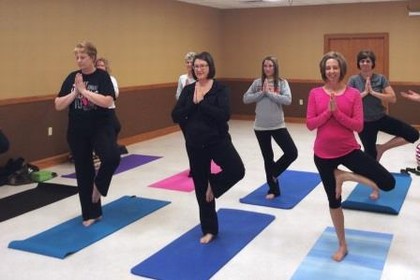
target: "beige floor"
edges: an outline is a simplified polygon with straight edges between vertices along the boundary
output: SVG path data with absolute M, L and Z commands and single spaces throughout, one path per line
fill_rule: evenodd
M 47 280 L 86 279 L 142 279 L 130 274 L 130 269 L 187 231 L 198 223 L 198 212 L 194 194 L 150 188 L 148 185 L 183 170 L 188 167 L 182 134 L 178 132 L 166 136 L 136 144 L 128 147 L 130 153 L 164 156 L 162 158 L 138 168 L 114 176 L 110 192 L 104 203 L 110 202 L 124 195 L 132 195 L 172 201 L 170 205 L 124 228 L 63 260 L 9 249 L 7 247 L 9 241 L 23 239 L 76 216 L 80 214 L 78 198 L 74 196 L 53 204 L 0 223 L 0 279 L 4 280 L 43 279 Z M 234 143 L 243 159 L 247 170 L 245 178 L 217 202 L 217 207 L 242 209 L 271 214 L 276 216 L 276 220 L 212 277 L 212 279 L 289 279 L 302 261 L 324 229 L 331 224 L 324 191 L 321 184 L 292 210 L 283 210 L 240 204 L 239 199 L 261 185 L 264 180 L 263 163 L 250 121 L 231 121 L 231 132 Z M 356 229 L 380 232 L 393 233 L 394 237 L 381 279 L 420 279 L 420 258 L 418 241 L 420 230 L 420 176 L 413 175 L 413 181 L 399 216 L 345 210 L 346 227 Z M 298 147 L 299 156 L 289 169 L 308 171 L 316 171 L 313 161 L 312 148 L 314 133 L 308 131 L 303 124 L 288 124 L 289 130 Z M 415 145 L 407 145 L 385 153 L 381 162 L 392 172 L 399 172 L 400 168 L 415 166 Z M 35 185 L 16 187 L 6 186 L 0 187 L 0 198 L 34 187 Z M 73 172 L 72 164 L 64 164 L 48 169 L 63 174 Z M 74 185 L 76 180 L 57 177 L 52 182 Z M 354 183 L 346 183 L 343 193 L 343 198 L 347 196 L 354 187 Z M 360 275 L 349 275 L 349 279 L 362 279 Z M 380 141 L 388 140 L 390 136 L 380 135 Z M 276 155 L 281 153 L 276 148 Z

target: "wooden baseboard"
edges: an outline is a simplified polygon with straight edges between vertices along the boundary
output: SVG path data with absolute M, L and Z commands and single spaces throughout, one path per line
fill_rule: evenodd
M 69 160 L 69 153 L 64 153 L 66 154 L 62 154 L 44 159 L 33 162 L 30 163 L 33 164 L 40 168 L 40 169 L 44 169 L 49 167 L 63 163 Z
M 173 125 L 175 126 L 172 126 L 156 130 L 148 132 L 125 138 L 119 140 L 118 142 L 123 145 L 129 145 L 144 141 L 162 136 L 175 132 L 179 130 L 179 126 L 177 125 Z

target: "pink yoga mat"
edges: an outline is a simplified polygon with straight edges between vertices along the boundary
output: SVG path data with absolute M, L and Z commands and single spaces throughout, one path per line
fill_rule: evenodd
M 191 177 L 188 177 L 189 171 L 190 170 L 186 170 L 179 173 L 162 180 L 152 184 L 149 187 L 166 189 L 173 190 L 177 191 L 190 192 L 194 190 L 194 185 L 193 181 Z M 211 165 L 211 172 L 213 173 L 217 173 L 221 171 L 220 167 L 216 165 L 216 164 L 212 162 Z

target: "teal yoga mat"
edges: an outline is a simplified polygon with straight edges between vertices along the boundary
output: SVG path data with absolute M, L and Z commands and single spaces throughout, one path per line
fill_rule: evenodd
M 199 239 L 202 234 L 200 226 L 198 225 L 150 257 L 132 268 L 131 272 L 136 275 L 156 279 L 166 280 L 171 279 L 182 279 L 207 280 L 220 269 L 276 218 L 270 215 L 247 211 L 230 209 L 220 209 L 218 212 L 220 231 L 218 236 L 213 242 L 204 245 L 199 243 Z
M 271 200 L 265 199 L 268 189 L 268 185 L 264 184 L 240 200 L 241 203 L 284 209 L 290 209 L 294 207 L 314 189 L 321 181 L 318 173 L 299 171 L 287 170 L 278 177 L 280 184 L 281 192 L 281 196 Z
M 396 186 L 392 191 L 386 192 L 381 191 L 379 200 L 373 200 L 369 199 L 369 195 L 371 192 L 371 188 L 358 184 L 345 201 L 342 202 L 342 207 L 348 209 L 360 210 L 365 211 L 381 213 L 397 215 L 399 214 L 412 181 L 411 175 L 404 174 L 392 173 L 396 180 Z
M 349 251 L 348 255 L 340 262 L 333 261 L 331 256 L 337 249 L 337 240 L 334 228 L 327 227 L 298 268 L 290 280 L 324 280 L 329 279 L 380 280 L 382 272 L 392 240 L 393 236 L 392 234 L 346 229 L 346 235 Z
M 79 216 L 33 236 L 25 240 L 13 241 L 9 244 L 9 248 L 30 252 L 52 257 L 63 259 L 67 256 L 76 252 L 92 244 L 101 239 L 147 215 L 169 204 L 171 202 L 130 196 L 124 196 L 108 204 L 103 207 L 103 219 L 87 228 L 82 225 L 82 218 Z

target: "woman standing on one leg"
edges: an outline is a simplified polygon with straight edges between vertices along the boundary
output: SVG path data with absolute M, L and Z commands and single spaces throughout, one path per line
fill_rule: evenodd
M 201 226 L 203 235 L 199 241 L 204 244 L 212 241 L 218 233 L 218 221 L 215 206 L 215 198 L 218 198 L 244 177 L 245 169 L 241 159 L 232 143 L 228 128 L 228 122 L 230 115 L 229 95 L 228 88 L 214 79 L 215 73 L 215 67 L 212 56 L 207 52 L 201 52 L 194 57 L 193 64 L 195 83 L 188 85 L 184 88 L 172 113 L 173 121 L 183 126 L 186 140 L 188 146 L 193 180 L 199 208 Z M 212 160 L 223 170 L 216 174 L 210 174 L 210 165 Z
M 258 141 L 263 157 L 267 183 L 269 188 L 266 198 L 273 199 L 281 194 L 279 183 L 277 177 L 283 173 L 298 156 L 298 151 L 286 127 L 284 119 L 283 105 L 290 105 L 292 101 L 291 91 L 287 81 L 279 76 L 279 66 L 276 58 L 272 56 L 268 56 L 262 60 L 262 71 L 261 78 L 254 80 L 250 87 L 243 97 L 243 103 L 248 104 L 254 102 L 256 103 L 256 116 L 254 124 L 254 131 Z M 274 155 L 271 140 L 273 138 L 283 151 L 283 155 L 276 161 L 274 161 Z
M 116 135 L 112 112 L 109 108 L 115 99 L 114 89 L 109 74 L 105 71 L 95 68 L 95 63 L 97 51 L 94 45 L 88 42 L 78 43 L 74 51 L 77 63 L 80 70 L 70 73 L 65 80 L 58 95 L 55 100 L 55 106 L 57 110 L 63 110 L 69 108 L 68 112 L 69 117 L 67 134 L 67 138 L 74 160 L 82 212 L 83 226 L 89 226 L 102 217 L 101 196 L 107 195 L 113 174 L 120 162 L 120 154 L 117 146 Z M 96 175 L 92 155 L 94 150 L 102 163 Z
M 375 159 L 379 161 L 383 153 L 392 148 L 407 144 L 416 142 L 419 138 L 419 132 L 413 127 L 408 124 L 386 114 L 386 109 L 383 103 L 385 102 L 396 103 L 396 96 L 386 77 L 381 74 L 374 73 L 376 58 L 375 54 L 370 50 L 361 50 L 357 56 L 357 66 L 360 71 L 358 75 L 351 76 L 349 80 L 348 85 L 359 90 L 363 99 L 364 119 L 364 129 L 358 133 L 364 147 L 364 151 L 370 155 Z M 378 131 L 381 131 L 394 136 L 392 139 L 382 144 L 377 144 Z
M 309 96 L 307 112 L 307 127 L 311 130 L 317 129 L 314 147 L 314 160 L 324 186 L 329 202 L 330 213 L 338 239 L 339 247 L 332 257 L 335 261 L 341 261 L 348 252 L 344 227 L 344 217 L 341 205 L 341 189 L 344 181 L 353 181 L 372 187 L 371 199 L 379 199 L 379 189 L 386 191 L 392 190 L 395 185 L 395 179 L 389 172 L 374 159 L 360 150 L 360 146 L 355 139 L 354 132 L 360 132 L 363 128 L 363 110 L 360 92 L 356 89 L 346 86 L 343 82 L 347 67 L 346 61 L 342 55 L 336 52 L 328 52 L 322 59 L 320 63 L 320 70 L 322 78 L 325 82 L 324 86 L 312 89 Z M 353 172 L 350 172 L 337 169 L 340 164 L 346 167 Z

